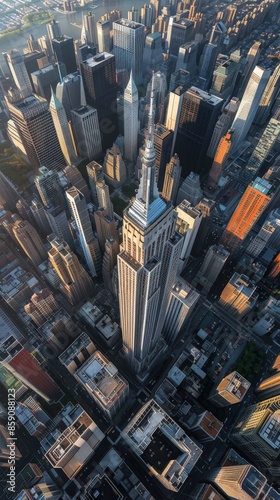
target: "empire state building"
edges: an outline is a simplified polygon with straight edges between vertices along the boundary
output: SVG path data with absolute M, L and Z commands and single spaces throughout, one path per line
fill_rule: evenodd
M 166 203 L 160 196 L 156 184 L 156 164 L 154 144 L 154 82 L 153 80 L 150 104 L 148 130 L 145 140 L 145 150 L 142 160 L 142 176 L 138 192 L 124 212 L 123 229 L 123 241 L 118 259 L 119 293 L 120 314 L 123 343 L 123 353 L 126 361 L 132 371 L 137 374 L 140 379 L 144 380 L 152 367 L 162 356 L 166 346 L 161 334 L 170 294 L 176 275 L 182 243 L 181 237 L 175 233 L 175 224 L 177 215 L 170 203 Z

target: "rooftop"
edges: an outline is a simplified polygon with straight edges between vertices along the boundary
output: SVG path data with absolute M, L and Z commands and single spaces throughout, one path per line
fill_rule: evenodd
M 264 424 L 261 428 L 259 432 L 259 434 L 272 448 L 276 450 L 280 450 L 280 410 L 277 410 L 266 420 Z

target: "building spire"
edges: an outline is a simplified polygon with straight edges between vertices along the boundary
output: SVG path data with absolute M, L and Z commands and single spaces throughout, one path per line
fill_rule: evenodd
M 129 214 L 140 223 L 144 226 L 147 226 L 155 220 L 166 208 L 166 204 L 159 195 L 156 180 L 156 158 L 154 146 L 154 74 L 153 72 L 151 90 L 150 105 L 148 119 L 148 128 L 145 139 L 144 149 L 144 153 L 141 161 L 142 165 L 142 174 L 139 189 L 136 195 L 136 199 L 132 204 L 129 210 Z

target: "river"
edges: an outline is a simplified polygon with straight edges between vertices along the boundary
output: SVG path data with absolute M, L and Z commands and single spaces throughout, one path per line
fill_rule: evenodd
M 6 71 L 6 64 L 3 57 L 2 52 L 5 52 L 13 48 L 15 48 L 21 51 L 27 46 L 27 40 L 30 34 L 33 34 L 35 40 L 36 39 L 46 34 L 46 25 L 34 25 L 29 28 L 24 30 L 20 35 L 11 35 L 0 42 L 0 63 L 2 66 L 4 71 Z M 98 5 L 98 7 L 92 10 L 85 6 L 83 10 L 85 12 L 90 10 L 95 16 L 97 21 L 102 14 L 116 9 L 122 11 L 122 16 L 127 18 L 127 14 L 133 4 L 139 13 L 141 8 L 144 4 L 146 0 L 133 0 L 132 4 L 130 0 L 94 0 L 94 4 Z M 61 30 L 63 34 L 73 37 L 75 39 L 80 39 L 81 30 L 70 23 L 81 25 L 82 21 L 82 10 L 72 14 L 63 14 L 51 9 L 51 11 L 55 19 L 60 22 Z

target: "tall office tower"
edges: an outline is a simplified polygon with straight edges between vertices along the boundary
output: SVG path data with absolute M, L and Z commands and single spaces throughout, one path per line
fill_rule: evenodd
M 181 250 L 180 257 L 178 265 L 178 273 L 179 275 L 186 266 L 195 241 L 196 236 L 202 219 L 202 215 L 200 211 L 193 207 L 189 201 L 185 200 L 178 205 L 175 209 L 178 215 L 176 222 L 176 232 L 182 236 L 183 240 L 183 244 Z
M 177 87 L 181 86 L 182 87 L 190 87 L 191 83 L 190 82 L 190 77 L 188 72 L 184 70 L 180 69 L 172 73 L 172 74 L 170 78 L 169 91 L 174 91 Z
M 257 386 L 255 390 L 255 393 L 260 401 L 271 397 L 278 396 L 280 392 L 280 374 L 278 369 L 277 372 L 270 376 L 263 379 Z M 267 315 L 271 318 L 273 318 L 273 316 Z
M 75 40 L 74 42 L 74 46 L 76 61 L 77 67 L 80 68 L 80 64 L 85 60 L 90 57 L 95 56 L 97 52 L 97 48 L 95 47 L 91 47 L 85 43 L 83 43 L 79 40 Z
M 40 482 L 42 483 L 36 484 L 30 488 L 26 489 L 25 487 L 21 492 L 20 495 L 24 495 L 22 498 L 30 500 L 44 500 L 47 498 L 52 498 L 52 500 L 58 500 L 61 496 L 61 491 L 57 486 L 53 484 L 46 483 Z
M 184 18 L 178 19 L 175 17 L 170 17 L 169 22 L 167 33 L 166 41 L 168 53 L 177 57 L 180 47 L 187 42 L 190 42 L 193 38 L 193 33 L 194 23 L 189 20 Z
M 46 25 L 47 32 L 50 43 L 53 39 L 57 39 L 60 38 L 61 34 L 60 23 L 54 19 L 52 19 L 52 21 Z
M 169 92 L 168 104 L 166 113 L 165 124 L 166 128 L 173 131 L 173 141 L 172 145 L 171 154 L 172 156 L 174 153 L 175 145 L 179 123 L 184 94 L 187 90 L 187 87 L 182 87 L 180 86 L 172 92 Z
M 13 49 L 6 53 L 8 66 L 13 77 L 15 83 L 18 89 L 21 93 L 21 97 L 26 97 L 32 94 L 33 91 L 30 79 L 27 72 L 22 55 L 15 49 Z
M 44 207 L 37 199 L 33 199 L 30 206 L 30 210 L 34 221 L 36 226 L 39 230 L 40 234 L 46 236 L 51 233 L 51 229 L 45 212 Z
M 109 188 L 106 184 L 104 180 L 96 182 L 96 189 L 98 201 L 98 208 L 102 208 L 106 211 L 107 215 L 110 219 L 114 219 L 114 214 L 112 202 L 111 203 L 110 196 Z
M 194 206 L 198 204 L 203 197 L 203 193 L 200 184 L 200 179 L 198 174 L 191 173 L 186 178 L 183 182 L 178 192 L 176 203 L 177 205 L 186 200 Z
M 280 395 L 255 404 L 245 408 L 237 420 L 230 436 L 230 439 L 234 445 L 242 450 L 242 453 L 247 455 L 266 475 L 279 476 L 279 435 L 278 431 L 279 427 L 279 411 Z
M 196 277 L 197 281 L 203 286 L 204 290 L 209 291 L 217 279 L 220 273 L 230 254 L 222 245 L 212 245 L 207 252 L 204 259 L 201 267 Z
M 13 232 L 16 239 L 19 244 L 33 264 L 37 266 L 47 259 L 47 252 L 40 237 L 34 227 L 29 223 L 27 221 L 17 220 L 13 227 Z
M 259 500 L 263 497 L 264 491 L 270 489 L 267 483 L 267 479 L 260 471 L 250 464 L 245 464 L 243 465 L 239 464 L 237 465 L 231 465 L 213 469 L 209 471 L 208 479 L 211 483 L 213 482 L 226 497 L 235 500 L 250 500 L 252 499 Z
M 222 379 L 220 383 L 216 386 L 210 394 L 208 399 L 215 406 L 220 407 L 224 407 L 239 403 L 243 400 L 245 396 L 251 385 L 252 384 L 236 371 L 233 371 Z
M 261 125 L 265 123 L 269 116 L 275 100 L 279 93 L 280 87 L 280 63 L 275 69 L 271 75 L 264 90 L 254 121 L 254 123 Z
M 120 151 L 115 142 L 112 147 L 106 151 L 106 153 L 103 164 L 104 177 L 107 182 L 115 187 L 118 187 L 125 182 L 126 178 L 126 168 Z
M 39 364 L 35 357 L 26 350 L 13 336 L 9 336 L 8 338 L 1 342 L 1 363 L 13 376 L 42 397 L 49 402 L 57 401 L 62 395 L 58 387 L 53 380 Z
M 154 91 L 155 113 L 155 123 L 163 123 L 160 118 L 165 114 L 166 101 L 167 91 L 167 86 L 166 77 L 160 70 L 154 73 Z M 150 99 L 151 94 L 152 78 L 151 78 L 147 86 L 146 97 L 146 102 L 148 103 Z M 147 122 L 148 120 L 148 110 L 147 112 Z
M 280 119 L 271 118 L 268 123 L 263 132 L 263 133 L 256 146 L 246 165 L 242 171 L 241 177 L 242 183 L 247 186 L 250 181 L 254 178 L 261 168 L 266 158 L 272 150 L 277 142 L 280 131 Z
M 135 162 L 137 157 L 137 144 L 139 127 L 138 112 L 138 91 L 136 86 L 134 82 L 132 71 L 131 70 L 130 78 L 127 86 L 124 92 L 124 149 L 125 157 L 128 161 Z
M 133 71 L 133 75 L 136 85 L 142 84 L 142 75 L 143 53 L 145 40 L 144 25 L 139 23 L 132 22 L 123 18 L 113 23 L 114 54 L 116 59 L 116 71 L 126 69 L 128 72 Z
M 86 203 L 90 203 L 91 199 L 90 196 L 90 192 L 87 184 L 81 173 L 76 166 L 72 165 L 67 165 L 63 170 L 63 172 L 66 178 L 71 185 L 76 187 L 84 196 L 86 201 Z
M 44 167 L 39 168 L 39 174 L 35 178 L 35 184 L 41 199 L 44 206 L 58 207 L 59 205 L 66 209 L 66 204 L 64 196 L 64 190 L 60 182 L 59 176 L 57 172 L 51 170 Z
M 75 164 L 77 161 L 77 156 L 75 153 L 75 147 L 73 139 L 67 118 L 66 113 L 61 103 L 58 99 L 52 89 L 51 94 L 50 107 L 49 107 L 59 142 L 64 158 L 67 164 Z
M 101 53 L 105 52 L 110 53 L 111 49 L 110 27 L 110 24 L 108 20 L 104 20 L 104 21 L 99 20 L 96 24 L 97 30 L 97 38 L 99 50 L 100 54 Z
M 154 17 L 154 12 L 151 4 L 143 4 L 145 5 L 141 8 L 140 15 L 140 21 L 146 28 L 151 29 L 152 25 L 153 25 L 155 20 Z
M 82 24 L 81 41 L 86 44 L 90 47 L 93 46 L 98 48 L 97 31 L 95 17 L 95 15 L 90 11 L 85 15 L 83 15 L 82 20 Z
M 237 12 L 237 7 L 236 7 L 233 5 L 228 5 L 224 11 L 223 10 L 223 14 L 222 18 L 223 22 L 227 28 L 231 27 L 234 23 Z
M 176 274 L 180 249 L 181 241 L 174 240 L 175 218 L 175 212 L 159 196 L 156 184 L 155 154 L 154 145 L 153 92 L 152 92 L 150 108 L 148 133 L 145 140 L 145 151 L 142 161 L 142 175 L 139 189 L 134 200 L 124 212 L 123 241 L 121 252 L 118 257 L 119 294 L 121 324 L 123 339 L 124 356 L 131 369 L 144 380 L 151 363 L 156 362 L 162 351 L 161 332 L 169 296 Z
M 102 254 L 105 252 L 106 242 L 109 239 L 113 238 L 116 243 L 119 244 L 119 236 L 114 217 L 110 217 L 107 212 L 106 208 L 101 207 L 101 208 L 94 211 L 94 218 L 96 229 L 98 240 Z
M 226 105 L 223 112 L 220 116 L 214 128 L 213 132 L 207 152 L 207 157 L 214 159 L 220 140 L 226 135 L 231 126 L 238 109 L 240 103 L 239 99 L 233 97 L 227 106 Z
M 139 21 L 139 17 L 138 10 L 133 6 L 128 12 L 128 20 L 131 21 L 138 23 Z
M 171 74 L 175 71 L 177 59 L 177 57 L 172 55 L 169 55 L 167 59 L 161 64 L 160 71 L 166 76 L 167 86 L 169 87 L 170 80 Z
M 193 171 L 197 173 L 201 172 L 203 166 L 213 130 L 222 107 L 223 100 L 205 92 L 196 87 L 192 87 L 184 93 L 179 121 L 175 149 L 180 158 L 183 169 L 182 175 L 184 179 L 189 171 Z
M 101 256 L 98 242 L 94 236 L 89 215 L 85 198 L 77 188 L 72 187 L 66 191 L 66 196 L 70 209 L 72 215 L 76 223 L 79 242 L 83 253 L 84 259 L 91 275 L 96 277 L 101 271 Z
M 56 95 L 58 99 L 62 104 L 65 110 L 67 117 L 68 121 L 71 120 L 71 110 L 78 108 L 85 102 L 84 95 L 84 89 L 82 79 L 78 72 L 74 72 L 61 79 L 56 88 Z
M 278 253 L 274 259 L 270 266 L 270 269 L 267 277 L 269 278 L 267 279 L 273 280 L 277 278 L 280 272 L 280 253 Z
M 156 175 L 157 185 L 160 192 L 163 188 L 166 166 L 171 158 L 171 153 L 173 141 L 173 132 L 159 122 L 154 129 L 154 146 L 156 157 Z M 145 148 L 146 147 L 142 146 L 139 151 L 140 162 L 141 158 L 144 154 Z M 146 131 L 142 131 L 143 138 L 145 137 Z
M 87 163 L 86 169 L 87 171 L 88 179 L 91 195 L 92 200 L 95 206 L 98 207 L 98 201 L 96 189 L 96 184 L 98 181 L 102 181 L 104 179 L 104 175 L 102 167 L 99 163 L 93 161 L 88 164 Z
M 105 251 L 103 256 L 102 267 L 102 276 L 105 287 L 113 291 L 112 280 L 114 269 L 117 263 L 117 256 L 119 252 L 119 243 L 115 239 L 111 238 L 106 240 L 105 245 Z
M 51 90 L 55 91 L 55 89 L 60 80 L 61 76 L 66 77 L 66 69 L 64 63 L 58 63 L 56 64 L 50 64 L 38 70 L 31 73 L 31 79 L 34 90 L 36 94 L 50 101 L 51 97 Z
M 235 153 L 245 139 L 254 119 L 265 87 L 267 83 L 271 71 L 263 69 L 258 66 L 256 66 L 252 73 L 240 103 L 240 105 L 232 125 L 234 132 L 232 144 L 232 153 Z
M 206 46 L 205 44 L 199 63 L 198 72 L 197 85 L 203 90 L 207 91 L 210 87 L 217 57 L 218 55 L 218 46 L 209 42 Z
M 57 61 L 65 64 L 67 74 L 74 73 L 77 69 L 75 55 L 73 38 L 69 37 L 65 35 L 60 35 L 62 36 L 52 39 L 52 45 L 55 57 L 56 57 Z
M 37 40 L 35 40 L 33 34 L 30 34 L 27 40 L 27 45 L 30 52 L 37 51 L 41 50 L 40 49 L 39 45 Z
M 48 108 L 48 103 L 44 98 L 33 95 L 13 103 L 7 101 L 7 105 L 9 110 L 11 119 L 17 128 L 21 142 L 25 149 L 28 160 L 34 169 L 38 169 L 41 165 L 58 170 L 64 166 L 65 162 L 59 143 L 51 115 Z
M 256 303 L 258 296 L 256 289 L 255 283 L 243 274 L 234 273 L 232 277 L 227 284 L 223 290 L 221 294 L 218 302 L 221 307 L 230 315 L 234 318 L 240 319 L 248 312 L 253 308 Z
M 260 57 L 261 49 L 261 42 L 256 41 L 249 50 L 247 55 L 246 58 L 247 62 L 244 73 L 240 88 L 238 94 L 238 96 L 242 96 L 248 83 L 251 76 L 257 64 Z
M 51 264 L 58 275 L 62 283 L 60 286 L 61 291 L 64 293 L 71 304 L 77 305 L 91 294 L 93 290 L 93 284 L 89 275 L 79 262 L 78 258 L 70 249 L 67 243 L 57 238 L 50 240 L 51 249 L 48 253 Z
M 45 54 L 49 61 L 50 59 L 51 61 L 52 53 L 52 47 L 51 42 L 48 37 L 49 36 L 44 35 L 43 36 L 38 38 L 38 42 L 39 50 L 43 53 Z
M 267 181 L 258 177 L 257 177 L 255 181 L 252 181 L 245 191 L 234 212 L 230 219 L 226 228 L 221 238 L 220 242 L 231 252 L 235 251 L 242 243 L 269 203 L 271 198 L 268 194 L 272 185 Z
M 166 166 L 163 189 L 161 194 L 166 202 L 171 202 L 174 206 L 177 195 L 181 176 L 181 172 L 182 168 L 181 167 L 179 158 L 176 152 L 168 164 Z
M 81 73 L 83 80 L 85 92 L 86 102 L 91 106 L 97 110 L 100 129 L 102 137 L 102 143 L 103 149 L 110 147 L 118 134 L 117 109 L 117 92 L 116 75 L 115 58 L 113 54 L 105 52 L 94 57 L 89 58 L 81 63 Z
M 152 33 L 146 36 L 144 49 L 143 56 L 143 77 L 145 81 L 149 80 L 151 77 L 151 72 L 152 70 L 156 72 L 160 70 L 160 67 L 163 61 L 162 38 L 161 33 L 157 32 L 156 33 Z
M 177 57 L 176 71 L 182 69 L 189 72 L 189 76 L 191 84 L 195 82 L 197 75 L 197 56 L 198 44 L 194 42 L 188 42 L 179 47 L 178 59 Z
M 223 167 L 224 166 L 229 154 L 231 146 L 232 131 L 230 129 L 225 136 L 220 140 L 210 171 L 208 176 L 207 183 L 207 190 L 216 190 L 218 186 L 219 180 L 220 179 Z
M 3 174 L 3 172 L 0 172 L 0 195 L 1 197 L 8 209 L 14 212 L 16 204 L 20 198 L 19 189 L 8 177 Z
M 192 313 L 200 297 L 199 293 L 197 292 L 180 276 L 175 283 L 171 292 L 169 302 L 162 333 L 168 343 L 173 345 L 178 335 L 183 329 L 186 324 L 186 322 Z
M 52 232 L 58 239 L 65 241 L 71 248 L 73 245 L 73 238 L 71 234 L 66 213 L 65 210 L 60 207 L 51 207 L 47 206 L 44 210 L 50 230 L 48 233 L 49 234 Z
M 38 327 L 42 326 L 54 313 L 58 311 L 61 307 L 49 289 L 45 288 L 38 292 L 33 294 L 29 303 L 24 306 L 25 312 L 28 314 Z
M 83 158 L 91 160 L 98 157 L 102 152 L 102 147 L 100 131 L 99 127 L 97 110 L 87 105 L 85 105 L 71 111 L 73 131 L 78 154 Z
M 232 95 L 239 69 L 239 64 L 229 58 L 220 63 L 218 67 L 214 70 L 210 92 L 212 94 L 223 99 L 225 101 Z
M 250 242 L 246 249 L 246 253 L 253 257 L 257 257 L 261 253 L 264 248 L 270 246 L 268 242 L 269 242 L 275 230 L 275 226 L 269 222 L 266 221 L 263 225 L 258 233 Z

